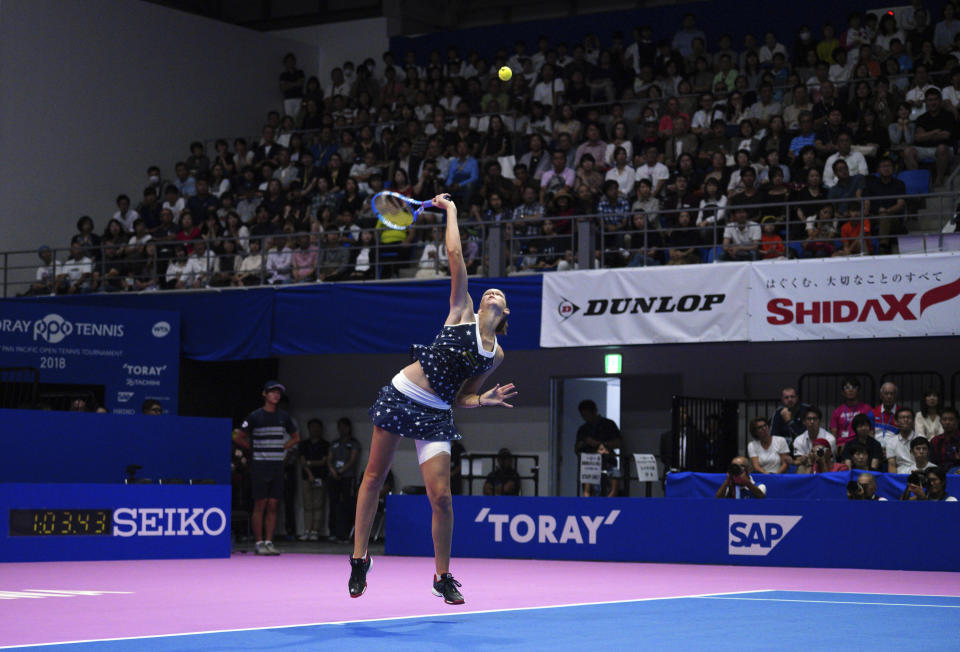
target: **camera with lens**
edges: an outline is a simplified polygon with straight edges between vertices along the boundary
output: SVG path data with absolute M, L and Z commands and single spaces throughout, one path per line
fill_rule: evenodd
M 856 500 L 860 500 L 864 499 L 864 490 L 863 486 L 856 481 L 850 481 L 847 485 L 848 498 Z
M 734 463 L 732 463 L 728 469 L 728 474 L 733 477 L 738 477 L 744 473 L 744 466 Z
M 816 449 L 816 455 L 821 458 L 824 457 L 825 453 L 825 449 L 821 447 Z
M 928 482 L 925 474 L 919 470 L 915 470 L 911 472 L 907 480 L 908 484 L 912 484 L 920 486 L 926 491 L 928 488 Z

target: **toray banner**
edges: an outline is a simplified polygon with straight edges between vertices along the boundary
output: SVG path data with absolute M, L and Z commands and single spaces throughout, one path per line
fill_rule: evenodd
M 60 304 L 32 304 L 24 302 L 4 302 L 0 307 L 0 367 L 31 367 L 38 370 L 40 383 L 100 385 L 105 387 L 104 403 L 109 412 L 120 414 L 137 414 L 144 399 L 153 398 L 161 403 L 165 414 L 177 414 L 179 361 L 179 316 L 177 312 L 118 309 Z
M 544 274 L 540 340 L 541 347 L 559 347 L 746 340 L 749 263 L 730 263 L 708 267 L 700 265 L 553 273 Z
M 453 496 L 456 519 L 451 550 L 454 557 L 612 561 L 953 571 L 960 570 L 960 503 L 930 502 L 765 499 L 756 500 L 535 497 L 491 496 Z M 386 555 L 432 556 L 431 509 L 427 495 L 388 495 L 386 513 Z M 904 554 L 920 531 L 933 547 L 922 554 Z
M 946 253 L 914 256 L 854 257 L 800 262 L 754 263 L 751 272 L 749 336 L 750 341 L 946 336 L 960 334 L 960 255 Z

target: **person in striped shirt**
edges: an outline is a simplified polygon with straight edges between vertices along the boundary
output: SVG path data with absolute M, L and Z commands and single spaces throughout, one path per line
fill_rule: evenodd
M 286 390 L 280 382 L 271 380 L 263 386 L 264 405 L 247 416 L 235 433 L 237 444 L 252 451 L 251 480 L 254 507 L 252 517 L 253 532 L 256 537 L 255 553 L 259 555 L 279 555 L 272 541 L 276 523 L 277 504 L 283 496 L 284 458 L 288 450 L 299 443 L 297 424 L 287 412 L 277 407 Z

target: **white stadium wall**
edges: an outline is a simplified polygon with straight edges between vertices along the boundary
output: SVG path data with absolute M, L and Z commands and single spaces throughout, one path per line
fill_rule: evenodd
M 322 86 L 326 87 L 330 80 L 330 72 L 333 68 L 341 66 L 344 61 L 350 60 L 356 65 L 369 57 L 376 61 L 378 72 L 382 70 L 382 54 L 389 49 L 388 25 L 386 16 L 352 21 L 310 26 L 270 32 L 275 36 L 300 42 L 312 48 L 312 66 L 317 72 Z
M 257 134 L 268 110 L 280 106 L 278 80 L 283 54 L 293 50 L 311 75 L 313 50 L 301 43 L 142 2 L 118 0 L 3 0 L 0 4 L 0 138 L 5 152 L 0 163 L 0 210 L 2 214 L 3 250 L 33 249 L 42 242 L 55 247 L 68 245 L 79 215 L 90 214 L 101 232 L 115 209 L 115 196 L 126 192 L 136 205 L 142 195 L 148 165 L 158 164 L 167 178 L 173 177 L 173 162 L 186 158 L 190 141 Z

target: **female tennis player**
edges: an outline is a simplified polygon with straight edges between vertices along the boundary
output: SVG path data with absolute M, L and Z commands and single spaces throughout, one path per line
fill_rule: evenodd
M 380 392 L 377 400 L 369 410 L 374 426 L 368 464 L 358 493 L 354 545 L 348 589 L 351 597 L 360 597 L 366 589 L 366 575 L 371 565 L 368 542 L 380 492 L 401 438 L 414 439 L 421 471 L 432 508 L 432 533 L 435 551 L 436 573 L 433 579 L 433 593 L 449 604 L 463 604 L 464 598 L 458 590 L 460 586 L 449 571 L 453 518 L 450 482 L 450 442 L 462 438 L 453 421 L 451 405 L 463 408 L 513 406 L 506 401 L 517 394 L 514 384 L 498 385 L 481 393 L 483 382 L 503 362 L 504 354 L 497 342 L 497 333 L 505 333 L 508 311 L 504 294 L 495 288 L 485 291 L 476 314 L 467 286 L 468 280 L 462 252 L 455 204 L 446 195 L 438 195 L 432 202 L 447 212 L 445 237 L 451 277 L 450 311 L 441 331 L 429 346 L 413 345 L 410 350 L 413 362 L 401 370 Z

